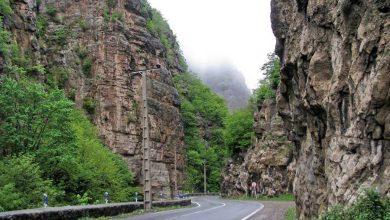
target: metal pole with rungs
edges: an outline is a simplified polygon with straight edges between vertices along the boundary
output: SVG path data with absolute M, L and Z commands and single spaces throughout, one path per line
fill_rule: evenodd
M 144 181 L 144 209 L 149 211 L 152 207 L 152 203 L 151 180 L 151 169 L 150 156 L 149 133 L 148 111 L 147 96 L 147 82 L 146 71 L 142 73 L 142 86 L 143 108 L 143 125 L 142 123 L 143 129 L 143 159 Z
M 141 70 L 135 71 L 130 73 L 130 77 L 132 77 L 139 74 L 142 75 L 142 88 L 143 110 L 143 117 L 142 121 L 143 131 L 142 137 L 143 157 L 143 167 L 144 189 L 144 209 L 149 211 L 152 207 L 152 202 L 151 179 L 151 166 L 150 155 L 149 132 L 148 112 L 147 97 L 147 75 L 146 77 L 148 71 L 159 70 L 161 65 L 156 65 L 157 68 L 151 69 Z

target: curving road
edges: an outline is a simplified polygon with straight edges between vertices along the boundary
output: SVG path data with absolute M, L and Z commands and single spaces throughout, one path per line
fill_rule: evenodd
M 259 211 L 264 207 L 261 203 L 257 202 L 245 201 L 239 201 L 225 200 L 215 196 L 205 196 L 201 197 L 196 197 L 192 198 L 192 202 L 197 205 L 196 207 L 186 208 L 174 210 L 165 211 L 137 216 L 125 219 L 134 220 L 204 220 L 247 220 Z

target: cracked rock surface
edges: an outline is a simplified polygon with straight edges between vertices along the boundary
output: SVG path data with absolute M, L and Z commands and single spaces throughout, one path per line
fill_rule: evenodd
M 281 81 L 277 98 L 279 112 L 289 133 L 289 139 L 294 142 L 296 150 L 296 174 L 294 182 L 294 190 L 299 219 L 309 219 L 317 215 L 331 205 L 337 203 L 352 203 L 363 188 L 370 186 L 375 188 L 381 193 L 390 195 L 390 45 L 390 1 L 376 0 L 325 0 L 321 1 L 313 0 L 272 0 L 272 10 L 271 15 L 273 31 L 277 39 L 276 51 L 282 62 Z

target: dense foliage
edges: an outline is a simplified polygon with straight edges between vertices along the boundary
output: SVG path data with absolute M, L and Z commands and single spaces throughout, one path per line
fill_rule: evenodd
M 230 113 L 225 122 L 226 126 L 225 134 L 224 136 L 227 147 L 231 156 L 239 154 L 241 152 L 246 151 L 250 147 L 252 139 L 253 133 L 253 111 L 249 108 L 243 108 L 245 109 L 240 109 Z
M 360 196 L 356 202 L 351 205 L 351 207 L 345 208 L 339 206 L 335 206 L 326 212 L 321 215 L 317 220 L 390 220 L 390 198 L 385 196 L 380 196 L 380 194 L 373 190 L 366 190 L 364 194 Z
M 206 162 L 207 187 L 208 191 L 219 191 L 219 183 L 220 173 L 226 157 L 227 151 L 224 145 L 223 129 L 224 125 L 223 123 L 227 114 L 227 107 L 223 99 L 215 94 L 196 77 L 190 73 L 185 73 L 175 77 L 175 82 L 181 96 L 182 101 L 181 112 L 183 117 L 185 134 L 185 143 L 187 147 L 187 153 L 188 161 L 186 185 L 187 189 L 191 191 L 203 191 L 203 171 L 204 165 Z
M 112 201 L 129 201 L 131 196 L 133 177 L 126 164 L 120 157 L 114 154 L 101 143 L 94 127 L 80 111 L 75 109 L 74 103 L 66 98 L 64 92 L 57 87 L 63 87 L 68 75 L 68 69 L 52 66 L 47 71 L 44 66 L 34 63 L 27 54 L 22 54 L 17 44 L 11 37 L 11 33 L 4 29 L 2 20 L 0 16 L 0 56 L 2 64 L 0 83 L 0 211 L 19 209 L 42 206 L 43 193 L 48 193 L 50 206 L 89 203 L 98 203 L 103 200 L 103 192 L 109 192 Z M 12 11 L 8 0 L 0 0 L 0 15 L 5 16 L 11 15 Z M 41 30 L 45 26 L 41 19 Z
M 259 81 L 259 87 L 255 89 L 249 101 L 248 107 L 230 113 L 225 122 L 226 126 L 224 138 L 231 157 L 237 156 L 241 152 L 245 152 L 251 145 L 253 133 L 253 111 L 257 109 L 257 105 L 268 99 L 274 99 L 275 97 L 277 87 L 279 83 L 280 77 L 280 62 L 275 54 L 269 54 L 268 59 L 261 69 L 265 77 L 264 79 Z
M 43 192 L 47 192 L 50 197 L 51 205 L 60 204 L 78 204 L 78 197 L 88 196 L 88 202 L 92 203 L 102 199 L 103 192 L 107 191 L 111 194 L 111 198 L 116 201 L 128 201 L 130 193 L 133 176 L 128 170 L 124 162 L 101 144 L 92 125 L 79 111 L 75 110 L 72 103 L 66 99 L 62 91 L 55 89 L 46 89 L 43 85 L 26 80 L 17 81 L 9 78 L 2 78 L 2 83 L 0 89 L 0 103 L 2 107 L 0 111 L 0 171 L 0 198 L 0 209 L 6 210 L 33 207 L 39 206 Z M 12 203 L 6 202 L 13 199 Z

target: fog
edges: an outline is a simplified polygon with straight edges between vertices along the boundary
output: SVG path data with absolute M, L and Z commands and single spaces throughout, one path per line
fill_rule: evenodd
M 237 70 L 231 63 L 227 62 L 225 63 L 215 63 L 205 66 L 194 66 L 190 65 L 191 70 L 197 74 L 202 80 L 208 86 L 219 95 L 225 99 L 227 103 L 230 110 L 246 107 L 249 98 L 250 92 L 245 83 L 245 79 L 239 70 Z
M 260 68 L 267 58 L 267 53 L 274 51 L 275 40 L 271 30 L 270 17 L 270 1 L 266 0 L 246 0 L 240 1 L 224 0 L 148 0 L 153 7 L 159 10 L 168 21 L 172 29 L 176 35 L 187 61 L 196 69 L 206 69 L 210 66 L 223 63 L 229 63 L 234 66 L 244 75 L 246 83 L 250 89 L 256 88 L 259 79 L 262 78 Z

